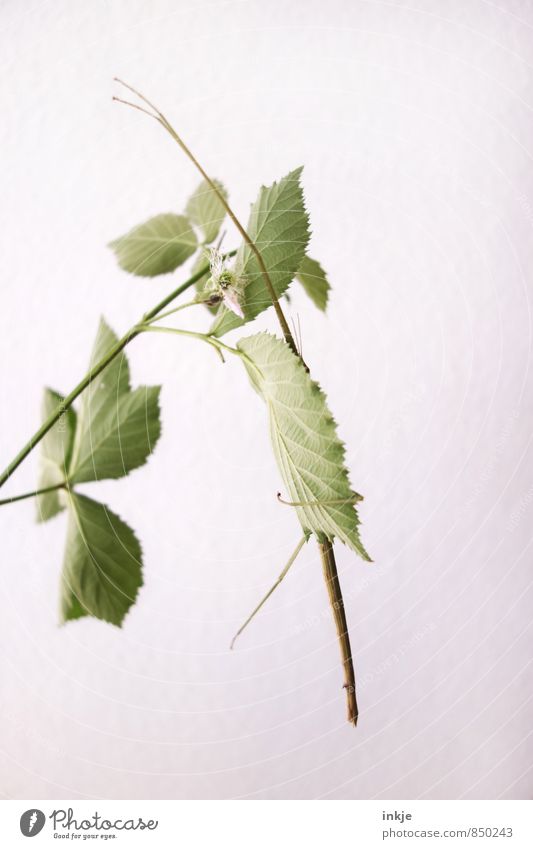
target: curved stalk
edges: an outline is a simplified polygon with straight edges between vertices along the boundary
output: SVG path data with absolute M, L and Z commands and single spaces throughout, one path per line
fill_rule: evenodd
M 54 491 L 65 488 L 67 485 L 66 481 L 46 487 L 6 499 L 0 500 L 0 506 L 6 505 L 23 500 L 35 497 Z
M 239 220 L 225 197 L 216 184 L 208 175 L 198 160 L 162 112 L 144 96 L 131 86 L 118 78 L 114 80 L 138 97 L 152 109 L 153 113 L 135 104 L 117 97 L 112 98 L 116 101 L 137 109 L 148 115 L 161 124 L 193 164 L 218 198 L 235 226 L 256 257 L 264 282 L 271 299 L 285 339 L 294 353 L 298 355 L 298 350 L 263 259 L 261 253 Z
M 172 328 L 156 327 L 151 324 L 174 299 L 204 276 L 210 267 L 206 265 L 144 315 L 139 323 L 133 326 L 83 378 L 47 418 L 0 476 L 0 488 L 6 483 L 12 474 L 59 419 L 71 404 L 127 345 L 142 332 L 169 332 L 198 338 L 212 346 L 223 360 L 223 350 L 242 357 L 240 352 L 205 334 L 183 331 Z M 154 111 L 149 111 L 138 105 L 115 97 L 114 99 L 145 113 L 160 123 L 190 160 L 216 195 L 240 234 L 255 256 L 267 290 L 271 299 L 286 342 L 307 368 L 296 345 L 260 251 L 239 220 L 215 182 L 210 178 L 194 155 L 162 113 L 146 98 L 130 86 L 117 79 L 117 81 L 135 94 Z M 356 726 L 358 713 L 355 691 L 355 677 L 343 600 L 331 541 L 319 542 L 324 575 L 336 626 L 343 665 L 348 707 L 348 720 Z M 236 635 L 235 639 L 279 584 L 292 564 L 306 537 L 304 537 L 275 584 Z M 0 501 L 0 505 L 29 498 L 39 494 L 61 488 L 64 484 L 55 486 Z M 168 310 L 163 316 L 169 315 L 178 310 Z M 235 255 L 234 251 L 225 256 Z

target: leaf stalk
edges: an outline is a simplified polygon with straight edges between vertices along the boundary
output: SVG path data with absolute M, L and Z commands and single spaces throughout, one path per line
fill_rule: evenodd
M 308 535 L 304 535 L 300 540 L 285 566 L 274 584 L 248 617 L 236 633 L 233 638 L 230 645 L 230 650 L 232 650 L 237 639 L 245 629 L 280 584 L 295 561 L 304 544 L 307 543 Z

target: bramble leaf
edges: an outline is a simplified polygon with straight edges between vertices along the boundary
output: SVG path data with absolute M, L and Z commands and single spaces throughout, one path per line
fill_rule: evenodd
M 122 354 L 111 362 L 93 381 L 82 394 L 74 449 L 69 467 L 69 479 L 71 483 L 121 477 L 145 463 L 160 435 L 159 387 L 141 387 L 131 392 L 129 381 L 129 369 L 126 355 Z M 107 353 L 118 339 L 105 322 L 101 320 L 91 360 L 91 367 Z
M 209 244 L 215 240 L 219 232 L 226 213 L 224 206 L 209 184 L 204 179 L 196 189 L 187 203 L 185 211 L 187 216 L 192 223 L 202 231 L 204 244 Z M 223 195 L 227 200 L 227 191 L 220 181 L 214 180 L 214 182 Z
M 67 476 L 67 470 L 71 455 L 76 424 L 76 414 L 73 408 L 66 409 L 61 417 L 42 439 L 39 472 L 37 484 L 37 490 L 63 483 Z M 37 522 L 44 522 L 63 510 L 64 506 L 61 502 L 57 490 L 37 496 Z M 63 402 L 63 396 L 47 387 L 44 391 L 42 406 L 42 419 L 44 420 Z
M 127 612 L 134 602 L 142 582 L 142 554 L 140 545 L 132 529 L 105 505 L 84 496 L 69 492 L 69 521 L 61 584 L 61 618 L 63 622 L 89 615 L 120 626 Z
M 110 478 L 118 478 L 126 475 L 132 470 L 144 464 L 155 447 L 161 433 L 159 401 L 160 386 L 143 386 L 122 395 L 117 399 L 110 395 L 108 406 L 102 409 L 97 419 L 93 420 L 89 438 L 80 444 L 74 467 L 70 471 L 69 477 L 72 483 Z
M 275 456 L 291 501 L 300 503 L 295 508 L 305 534 L 314 532 L 320 540 L 338 538 L 366 560 L 370 559 L 361 542 L 358 530 L 359 520 L 354 504 L 360 498 L 351 488 L 345 462 L 345 449 L 337 434 L 335 422 L 328 408 L 326 398 L 318 384 L 312 380 L 299 357 L 294 354 L 285 342 L 267 333 L 261 333 L 239 340 L 237 347 L 244 355 L 243 361 L 253 385 L 268 407 L 271 439 Z
M 123 236 L 109 243 L 115 253 L 120 266 L 125 270 L 139 276 L 151 277 L 173 271 L 187 260 L 197 249 L 197 237 L 189 221 L 185 216 L 168 213 L 158 215 L 133 229 Z
M 302 168 L 297 168 L 277 183 L 269 187 L 262 187 L 257 200 L 252 207 L 247 229 L 248 234 L 260 253 L 277 295 L 281 296 L 289 286 L 301 263 L 310 237 L 308 215 L 305 209 L 303 193 L 300 181 Z M 222 305 L 211 329 L 212 334 L 219 337 L 253 319 L 272 304 L 255 255 L 247 243 L 243 242 L 239 248 L 235 262 L 235 272 L 246 280 L 242 303 L 245 318 L 241 319 Z
M 317 308 L 322 311 L 326 310 L 329 295 L 330 285 L 327 279 L 326 274 L 319 262 L 306 256 L 304 256 L 296 274 L 296 278 L 302 285 L 304 289 Z

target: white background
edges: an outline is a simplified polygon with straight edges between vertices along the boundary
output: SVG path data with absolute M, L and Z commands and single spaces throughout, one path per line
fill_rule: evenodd
M 31 502 L 1 508 L 1 790 L 5 797 L 61 798 L 524 798 L 531 795 L 530 648 L 533 481 L 530 439 L 532 403 L 530 293 L 533 255 L 532 86 L 533 5 L 529 2 L 466 0 L 283 2 L 20 2 L 5 0 L 0 5 L 2 95 L 1 246 L 1 455 L 6 464 L 36 428 L 43 384 L 67 392 L 84 373 L 100 313 L 121 333 L 187 273 L 149 281 L 119 271 L 106 243 L 153 213 L 182 210 L 198 176 L 156 123 L 110 102 L 116 73 L 139 87 L 167 112 L 209 170 L 229 186 L 233 203 L 244 218 L 259 186 L 304 163 L 304 184 L 313 227 L 312 253 L 326 266 L 335 291 L 325 319 L 295 290 L 290 312 L 300 316 L 305 357 L 326 390 L 347 446 L 353 486 L 364 493 L 362 537 L 375 562 L 368 566 L 339 545 L 338 556 L 359 680 L 361 719 L 356 731 L 346 723 L 338 650 L 317 555 L 312 543 L 233 653 L 228 652 L 230 636 L 277 575 L 300 533 L 293 513 L 274 500 L 280 482 L 268 442 L 264 410 L 237 362 L 222 366 L 209 349 L 182 339 L 144 337 L 129 348 L 134 382 L 162 383 L 164 434 L 150 463 L 127 480 L 87 485 L 83 491 L 105 500 L 136 529 L 144 546 L 145 584 L 121 631 L 94 619 L 57 627 L 57 601 L 66 517 L 37 527 Z M 3 498 L 34 486 L 37 457 L 32 456 L 3 491 Z M 270 314 L 258 324 L 276 328 Z

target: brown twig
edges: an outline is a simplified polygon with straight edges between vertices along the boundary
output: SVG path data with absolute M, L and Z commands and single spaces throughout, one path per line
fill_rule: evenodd
M 115 81 L 126 88 L 137 96 L 152 109 L 153 113 L 135 104 L 117 97 L 112 98 L 117 102 L 135 108 L 153 118 L 162 125 L 190 160 L 217 196 L 235 226 L 255 256 L 266 287 L 271 299 L 286 342 L 297 356 L 298 350 L 267 269 L 260 251 L 233 211 L 226 198 L 217 185 L 209 176 L 192 152 L 162 112 L 142 94 L 131 86 L 120 79 L 115 77 Z

